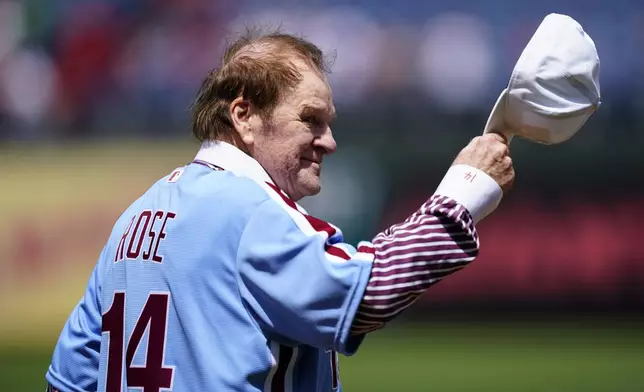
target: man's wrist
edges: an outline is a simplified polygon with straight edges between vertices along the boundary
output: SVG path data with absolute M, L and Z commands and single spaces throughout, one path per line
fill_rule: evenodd
M 503 192 L 500 186 L 488 175 L 482 171 L 469 165 L 462 164 L 458 164 L 450 167 L 437 189 L 435 194 L 448 197 L 456 201 L 469 211 L 476 224 L 496 209 L 502 198 Z

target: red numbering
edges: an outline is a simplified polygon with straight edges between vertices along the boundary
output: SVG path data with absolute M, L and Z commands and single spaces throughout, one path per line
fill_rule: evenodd
M 142 309 L 125 349 L 126 381 L 127 387 L 142 388 L 142 392 L 158 392 L 162 389 L 167 389 L 171 388 L 174 369 L 163 365 L 167 325 L 167 318 L 169 299 L 169 293 L 151 293 Z M 123 355 L 125 343 L 124 335 L 126 294 L 122 292 L 115 292 L 112 304 L 108 311 L 102 316 L 102 332 L 108 334 L 109 340 L 106 379 L 106 392 L 121 392 L 123 383 L 122 378 L 123 370 Z M 132 365 L 132 360 L 149 325 L 149 329 L 145 364 L 141 366 Z
M 330 359 L 332 382 L 332 389 L 335 390 L 339 388 L 339 373 L 338 360 L 338 356 L 336 351 L 326 351 L 330 353 Z

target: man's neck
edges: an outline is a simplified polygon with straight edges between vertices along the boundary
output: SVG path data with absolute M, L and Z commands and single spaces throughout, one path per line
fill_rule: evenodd
M 243 142 L 239 136 L 236 133 L 232 135 L 227 134 L 222 136 L 219 140 L 230 144 L 234 146 L 248 155 L 251 156 L 250 152 L 247 145 Z

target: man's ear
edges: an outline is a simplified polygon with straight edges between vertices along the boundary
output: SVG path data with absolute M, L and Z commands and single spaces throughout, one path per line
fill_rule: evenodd
M 243 97 L 238 97 L 230 103 L 229 114 L 230 118 L 234 127 L 242 141 L 247 145 L 251 145 L 253 142 L 253 130 L 251 126 L 251 119 L 253 112 L 252 104 L 247 100 L 243 99 Z

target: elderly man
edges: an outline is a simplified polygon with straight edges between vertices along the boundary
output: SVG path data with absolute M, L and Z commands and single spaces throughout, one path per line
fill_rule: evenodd
M 335 114 L 323 53 L 311 43 L 289 35 L 271 34 L 243 37 L 226 50 L 221 66 L 207 77 L 193 107 L 193 133 L 203 144 L 194 161 L 169 173 L 132 204 L 118 220 L 90 278 L 85 295 L 73 311 L 60 335 L 47 376 L 52 391 L 271 391 L 340 391 L 336 353 L 354 355 L 366 334 L 385 325 L 413 303 L 428 287 L 474 260 L 480 248 L 475 223 L 494 210 L 515 175 L 504 138 L 494 133 L 476 138 L 462 150 L 435 193 L 411 217 L 355 247 L 344 243 L 340 229 L 308 214 L 295 202 L 319 192 L 322 160 L 337 149 L 330 126 Z

